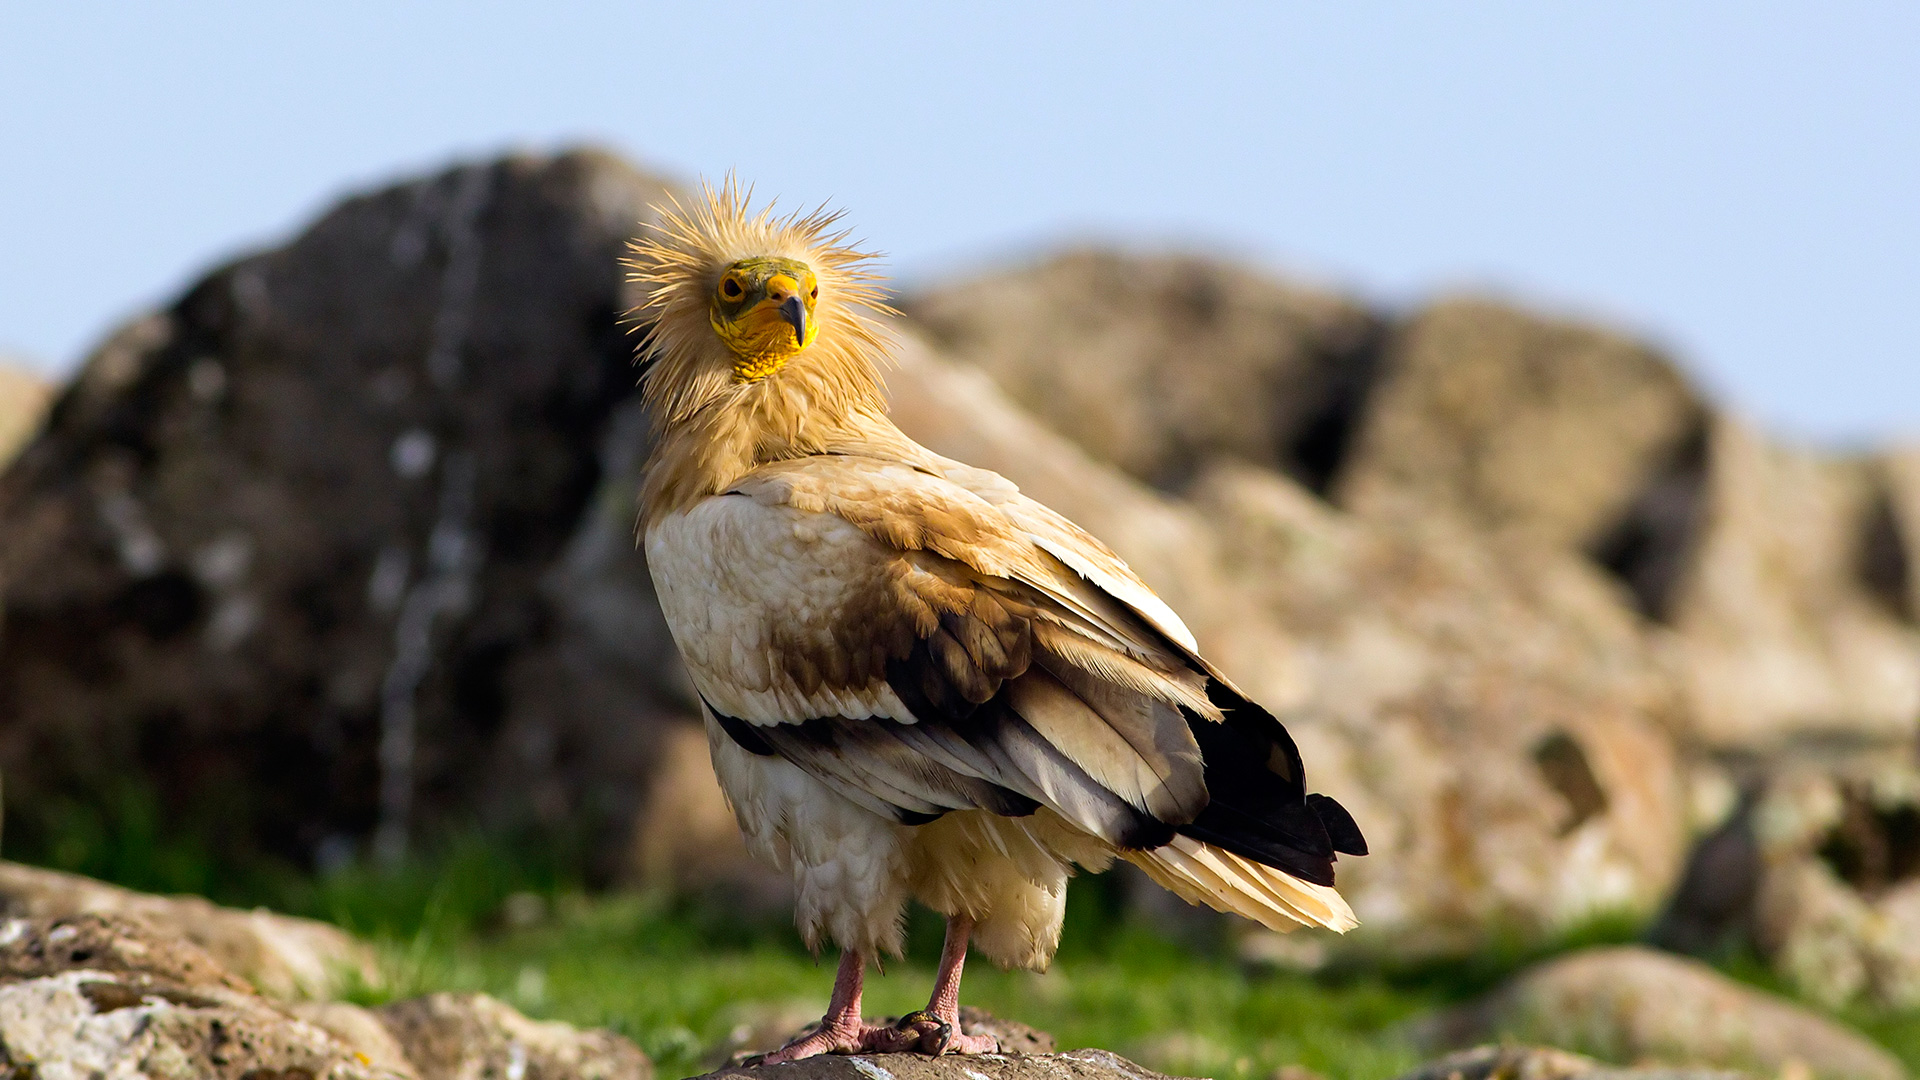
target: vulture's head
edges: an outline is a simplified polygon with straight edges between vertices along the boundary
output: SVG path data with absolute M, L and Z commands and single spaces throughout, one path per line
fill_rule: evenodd
M 667 422 L 684 419 L 705 408 L 752 401 L 754 395 L 791 383 L 816 396 L 842 386 L 850 395 L 877 393 L 877 366 L 887 354 L 886 334 L 873 317 L 889 314 L 872 254 L 849 243 L 838 212 L 818 211 L 774 217 L 772 204 L 751 210 L 751 196 L 730 179 L 717 188 L 704 185 L 698 198 L 658 209 L 659 223 L 633 244 L 628 265 L 646 297 L 633 313 L 637 323 L 651 324 L 643 351 L 646 395 Z

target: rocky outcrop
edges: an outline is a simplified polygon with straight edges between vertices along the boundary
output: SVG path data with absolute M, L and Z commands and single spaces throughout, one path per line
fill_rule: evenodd
M 1432 1044 L 1461 1045 L 1498 1037 L 1565 1048 L 1615 1062 L 1657 1062 L 1671 1065 L 1733 1069 L 1763 1075 L 1809 1075 L 1827 1080 L 1902 1080 L 1907 1072 L 1897 1059 L 1858 1033 L 1818 1014 L 1728 979 L 1699 962 L 1634 946 L 1572 953 L 1525 972 L 1482 1001 L 1426 1023 L 1417 1034 Z
M 388 1075 L 366 1067 L 359 1054 L 318 1028 L 299 1021 L 257 995 L 201 948 L 143 925 L 92 915 L 44 919 L 11 919 L 0 923 L 0 1059 L 17 1074 L 44 1077 L 102 1075 L 181 1078 L 299 1075 L 344 1080 Z
M 186 994 L 128 986 L 119 978 L 88 971 L 0 985 L 0 1067 L 7 1075 L 46 1078 L 109 1076 L 162 1080 L 258 1080 L 263 1077 L 311 1077 L 317 1080 L 401 1080 L 405 1075 L 371 1067 L 356 1052 L 318 1029 L 244 996 Z
M 1717 750 L 1770 751 L 1796 739 L 1836 737 L 1894 742 L 1908 739 L 1920 710 L 1920 633 L 1915 633 L 1911 563 L 1920 549 L 1911 466 L 1898 454 L 1881 461 L 1815 452 L 1770 441 L 1741 419 L 1712 409 L 1666 358 L 1604 328 L 1548 320 L 1482 301 L 1458 300 L 1433 305 L 1390 333 L 1362 421 L 1333 485 L 1336 502 L 1374 520 L 1417 521 L 1452 514 L 1488 536 L 1517 534 L 1554 549 L 1581 554 L 1610 571 L 1645 618 L 1686 706 L 1671 715 L 1685 739 Z
M 179 993 L 251 994 L 252 989 L 245 980 L 224 968 L 209 952 L 190 942 L 170 935 L 149 924 L 96 914 L 68 914 L 52 917 L 7 919 L 0 927 L 0 981 L 26 981 L 79 971 L 111 976 L 132 987 Z
M 621 326 L 624 244 L 664 191 L 661 182 L 601 153 L 476 163 L 345 201 L 287 246 L 217 269 L 167 309 L 128 323 L 92 356 L 54 410 L 47 433 L 0 480 L 0 576 L 7 582 L 0 656 L 0 769 L 6 777 L 11 849 L 41 850 L 65 814 L 158 799 L 155 816 L 233 858 L 259 853 L 324 864 L 371 845 L 391 855 L 450 815 L 504 829 L 531 825 L 576 833 L 602 851 L 620 850 L 650 772 L 652 719 L 680 708 L 653 680 L 671 675 L 585 658 L 562 638 L 582 613 L 565 609 L 563 561 L 601 473 L 598 452 L 615 409 L 633 387 L 632 339 Z
M 1909 1009 L 1920 1005 L 1920 769 L 1907 757 L 1859 751 L 1772 765 L 1728 821 L 1698 847 L 1657 932 L 1664 945 L 1705 953 L 1730 945 L 1753 947 L 1799 994 L 1834 1007 L 1863 999 L 1884 1008 Z
M 165 897 L 118 888 L 92 879 L 9 862 L 0 862 L 0 918 L 40 919 L 84 915 L 145 925 L 160 939 L 192 943 L 222 968 L 269 998 L 326 1000 L 349 989 L 378 986 L 382 978 L 372 949 L 331 925 L 261 910 L 243 911 L 222 907 L 195 896 Z
M 533 1080 L 651 1080 L 650 1062 L 632 1042 L 607 1030 L 581 1032 L 567 1024 L 531 1021 L 510 1007 L 486 995 L 441 993 L 391 1004 L 376 1011 L 381 1025 L 403 1049 L 420 1080 L 461 1080 L 476 1076 L 524 1077 Z
M 1706 417 L 1706 405 L 1669 360 L 1627 337 L 1598 327 L 1538 317 L 1486 300 L 1456 299 L 1433 304 L 1391 331 L 1379 375 L 1336 481 L 1335 496 L 1340 504 L 1366 516 L 1456 514 L 1483 531 L 1519 530 L 1558 548 L 1577 550 L 1606 544 L 1655 474 L 1674 467 L 1692 451 Z
M 1132 255 L 1084 249 L 1059 255 L 1044 262 L 910 295 L 900 305 L 940 352 L 987 372 L 1019 406 L 1105 461 L 1152 485 L 1175 488 L 1222 454 L 1290 471 L 1311 483 L 1324 483 L 1371 376 L 1378 322 L 1364 307 L 1330 293 L 1279 282 L 1255 268 L 1199 257 Z
M 1920 550 L 1920 533 L 1912 529 L 1911 494 L 1889 482 L 1902 465 L 1828 455 L 1773 443 L 1737 418 L 1722 417 L 1712 424 L 1700 531 L 1664 611 L 1671 661 L 1689 705 L 1690 729 L 1700 741 L 1716 749 L 1773 752 L 1807 738 L 1910 744 L 1920 712 L 1920 632 L 1914 625 L 1907 564 Z
M 341 1002 L 276 1002 L 258 994 L 208 950 L 155 922 L 115 915 L 69 913 L 52 917 L 0 919 L 0 1075 L 60 1080 L 65 1077 L 111 1076 L 142 1080 L 254 1080 L 301 1077 L 311 1080 L 436 1080 L 488 1076 L 551 1080 L 651 1080 L 652 1066 L 636 1046 L 614 1033 L 531 1020 L 485 995 L 433 995 L 369 1010 Z

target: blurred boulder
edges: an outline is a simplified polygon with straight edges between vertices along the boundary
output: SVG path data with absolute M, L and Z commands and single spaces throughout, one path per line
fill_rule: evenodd
M 1632 1067 L 1609 1066 L 1594 1059 L 1551 1047 L 1503 1044 L 1481 1046 L 1447 1055 L 1400 1076 L 1399 1080 L 1598 1080 L 1738 1080 L 1748 1073 L 1699 1067 L 1672 1067 L 1655 1065 Z
M 1907 445 L 1894 448 L 1879 456 L 1877 473 L 1884 485 L 1884 499 L 1873 507 L 1866 530 L 1861 569 L 1866 584 L 1892 614 L 1910 624 L 1920 622 L 1920 446 Z
M 1655 495 L 1676 505 L 1643 508 L 1647 515 L 1673 518 L 1640 523 L 1644 529 L 1683 528 L 1691 508 L 1682 471 L 1697 448 L 1706 415 L 1705 404 L 1669 360 L 1619 333 L 1584 324 L 1548 319 L 1488 300 L 1456 299 L 1432 304 L 1392 330 L 1385 346 L 1379 376 L 1336 482 L 1335 495 L 1341 505 L 1367 516 L 1457 514 L 1485 531 L 1520 530 L 1558 548 L 1659 545 L 1667 536 L 1609 537 L 1656 479 L 1676 489 Z M 1619 551 L 1615 558 L 1653 557 L 1655 552 Z
M 102 973 L 120 978 L 124 986 L 186 992 L 247 995 L 253 992 L 245 980 L 227 969 L 208 951 L 153 924 L 112 915 L 77 913 L 48 917 L 10 917 L 0 923 L 0 982 L 32 980 L 79 971 Z
M 1765 752 L 1785 749 L 1794 739 L 1835 738 L 1894 744 L 1910 741 L 1920 716 L 1920 633 L 1914 623 L 1908 562 L 1920 546 L 1912 481 L 1890 482 L 1909 466 L 1901 457 L 1881 466 L 1869 460 L 1822 454 L 1773 442 L 1736 417 L 1719 417 L 1712 426 L 1698 536 L 1661 615 L 1671 634 L 1661 636 L 1688 702 L 1691 734 L 1710 747 Z
M 54 386 L 38 374 L 0 358 L 0 467 L 4 467 L 39 428 L 54 393 Z
M 1078 249 L 1042 262 L 908 295 L 900 305 L 939 351 L 988 372 L 1013 401 L 1099 458 L 1154 486 L 1176 488 L 1219 454 L 1290 471 L 1311 483 L 1324 484 L 1371 378 L 1378 322 L 1363 306 L 1331 293 L 1281 282 L 1252 267 L 1205 258 Z
M 1840 1023 L 1722 976 L 1703 963 L 1637 947 L 1615 947 L 1572 953 L 1532 968 L 1481 1001 L 1423 1022 L 1416 1034 L 1431 1045 L 1466 1045 L 1496 1037 L 1565 1048 L 1609 1061 L 1734 1069 L 1761 1075 L 1809 1075 L 1826 1080 L 1901 1080 L 1908 1074 L 1897 1059 L 1870 1040 Z
M 541 829 L 614 859 L 644 794 L 654 732 L 685 715 L 655 642 L 634 642 L 639 659 L 610 663 L 580 643 L 591 603 L 566 591 L 578 523 L 592 511 L 609 424 L 635 383 L 620 256 L 664 184 L 605 154 L 581 152 L 476 163 L 346 200 L 288 244 L 215 270 L 167 309 L 129 322 L 97 350 L 53 408 L 46 432 L 0 479 L 0 576 L 7 582 L 0 652 L 0 751 L 14 852 L 41 852 L 109 812 L 145 812 L 228 858 L 265 854 L 326 865 L 370 848 L 396 856 L 413 836 L 452 824 Z
M 390 1075 L 407 1080 L 415 1080 L 419 1075 L 404 1048 L 373 1011 L 354 1004 L 338 1001 L 301 1001 L 283 1005 L 284 1011 L 295 1018 L 322 1030 L 353 1051 L 363 1063 L 378 1075 Z
M 1909 1009 L 1920 1006 L 1920 769 L 1910 756 L 1860 750 L 1764 762 L 1767 770 L 1729 823 L 1699 848 L 1658 930 L 1661 943 L 1704 953 L 1730 945 L 1753 947 L 1787 983 L 1810 998 L 1835 1007 L 1863 999 L 1884 1008 Z
M 580 1030 L 563 1023 L 532 1021 L 510 1007 L 486 995 L 439 993 L 386 1005 L 375 1012 L 383 1026 L 404 1049 L 420 1080 L 464 1080 L 469 1077 L 523 1077 L 527 1080 L 652 1080 L 652 1063 L 630 1040 L 606 1030 Z
M 1422 311 L 1387 335 L 1379 377 L 1332 491 L 1339 504 L 1376 521 L 1410 521 L 1454 514 L 1488 534 L 1515 534 L 1556 549 L 1583 554 L 1611 572 L 1655 630 L 1654 636 L 1686 702 L 1673 716 L 1687 738 L 1712 748 L 1767 751 L 1799 736 L 1904 739 L 1920 716 L 1920 634 L 1915 633 L 1914 578 L 1907 568 L 1920 546 L 1920 492 L 1910 454 L 1877 462 L 1798 449 L 1764 437 L 1741 419 L 1712 409 L 1665 357 L 1612 331 L 1542 318 L 1484 301 L 1452 300 Z
M 218 906 L 196 896 L 165 897 L 119 888 L 84 877 L 0 861 L 0 918 L 46 919 L 85 916 L 142 924 L 163 940 L 185 943 L 205 952 L 222 970 L 235 974 L 265 996 L 282 999 L 328 999 L 355 987 L 376 986 L 382 981 L 376 958 L 370 948 L 332 925 L 258 909 L 246 911 Z M 108 950 L 95 948 L 87 950 L 103 956 Z

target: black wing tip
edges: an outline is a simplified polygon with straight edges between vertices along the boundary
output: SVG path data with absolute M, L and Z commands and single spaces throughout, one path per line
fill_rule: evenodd
M 1335 884 L 1334 858 L 1330 855 L 1313 855 L 1267 837 L 1252 835 L 1242 830 L 1222 830 L 1203 820 L 1178 828 L 1178 833 L 1262 865 L 1277 869 L 1291 876 L 1312 884 L 1331 887 Z
M 1116 847 L 1124 851 L 1147 851 L 1164 846 L 1172 841 L 1177 832 L 1176 827 L 1160 821 L 1144 813 L 1136 813 L 1115 842 Z
M 756 726 L 748 722 L 721 712 L 708 703 L 703 702 L 724 731 L 735 744 L 755 756 L 768 757 L 776 756 L 776 750 L 764 735 L 756 730 Z
M 1313 793 L 1306 796 L 1307 805 L 1322 822 L 1332 844 L 1333 850 L 1341 854 L 1359 857 L 1368 855 L 1368 845 L 1362 832 L 1350 813 L 1334 799 L 1323 794 Z
M 1215 681 L 1209 683 L 1209 697 L 1221 708 L 1226 720 L 1219 724 L 1187 712 L 1189 727 L 1203 751 L 1210 802 L 1194 821 L 1179 828 L 1180 833 L 1318 885 L 1333 886 L 1336 855 L 1366 855 L 1366 840 L 1351 815 L 1331 797 L 1305 791 L 1304 767 L 1296 745 L 1282 723 L 1264 708 Z

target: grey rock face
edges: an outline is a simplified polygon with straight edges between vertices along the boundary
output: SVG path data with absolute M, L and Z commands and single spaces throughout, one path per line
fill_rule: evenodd
M 221 950 L 233 951 L 232 933 L 216 929 L 205 949 L 188 935 L 220 920 L 281 919 L 262 912 L 247 913 L 206 906 L 168 916 L 168 898 L 126 894 L 113 915 L 70 910 L 45 916 L 0 919 L 0 1075 L 53 1080 L 97 1076 L 147 1080 L 306 1078 L 310 1080 L 437 1080 L 485 1076 L 546 1080 L 651 1080 L 651 1063 L 634 1044 L 610 1032 L 531 1020 L 486 995 L 435 995 L 393 1003 L 374 1012 L 341 1002 L 277 1002 L 258 995 L 243 978 L 221 965 Z M 40 895 L 43 907 L 99 900 L 82 889 Z M 239 959 L 259 959 L 242 948 Z

